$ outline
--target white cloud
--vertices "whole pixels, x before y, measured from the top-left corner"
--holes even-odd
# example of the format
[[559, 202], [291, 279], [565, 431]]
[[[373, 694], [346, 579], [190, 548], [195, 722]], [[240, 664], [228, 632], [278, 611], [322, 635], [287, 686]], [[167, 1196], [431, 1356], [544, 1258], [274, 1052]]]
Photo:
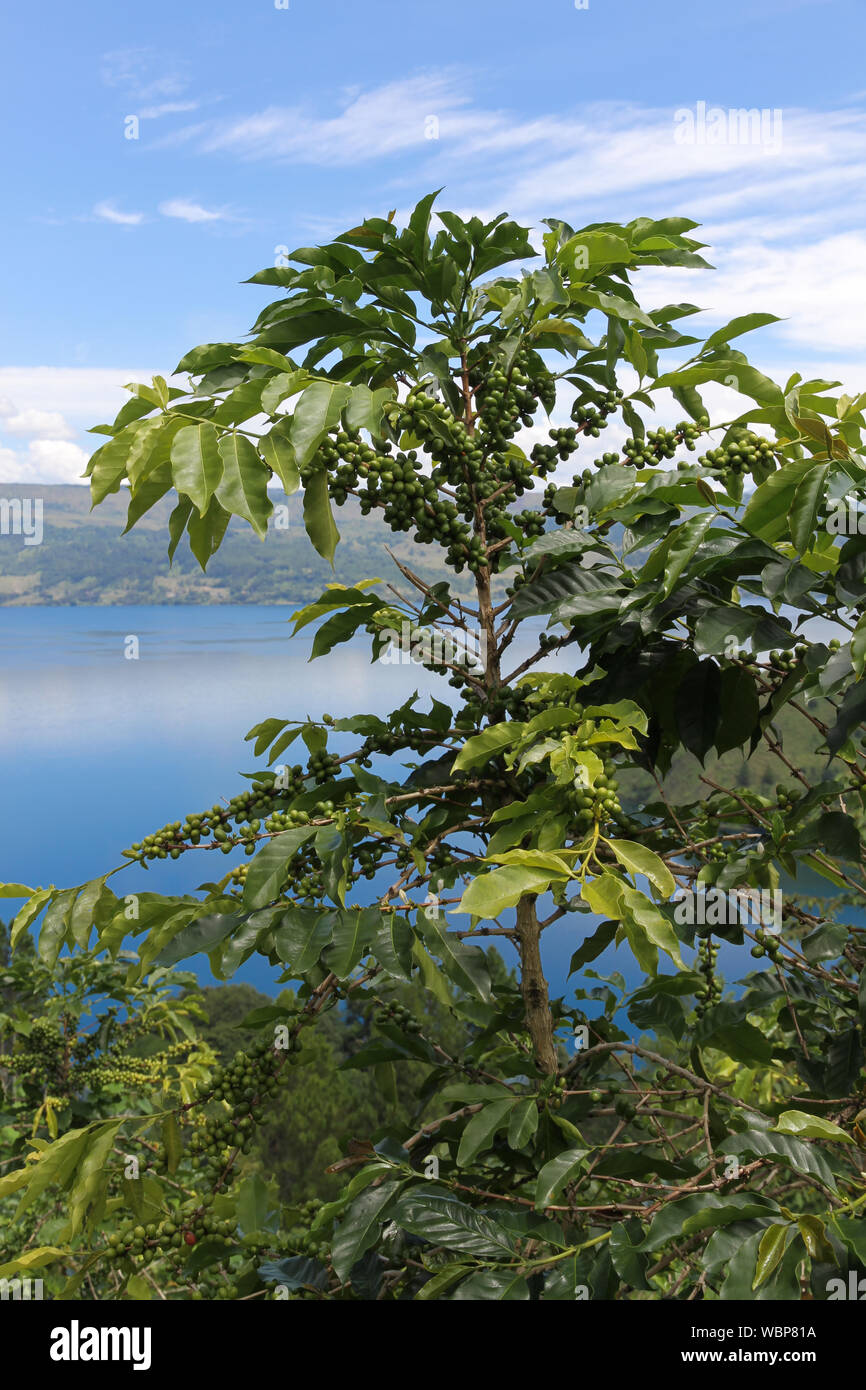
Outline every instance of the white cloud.
[[29, 409], [17, 412], [8, 412], [0, 406], [0, 413], [3, 417], [0, 427], [4, 433], [15, 435], [33, 435], [57, 439], [70, 438], [74, 433], [60, 412]]
[[[772, 312], [784, 317], [786, 321], [772, 327], [772, 337], [801, 352], [818, 353], [827, 366], [836, 358], [846, 359], [863, 346], [863, 325], [866, 320], [866, 233], [850, 230], [808, 242], [796, 240], [791, 244], [765, 243], [756, 231], [750, 230], [744, 235], [719, 238], [720, 251], [712, 257], [717, 270], [696, 280], [693, 271], [643, 271], [640, 285], [652, 287], [669, 302], [696, 295], [711, 302], [713, 320], [725, 322], [738, 315], [757, 310]], [[866, 388], [866, 363], [860, 369], [860, 380]], [[758, 342], [765, 335], [757, 334], [750, 342]]]
[[35, 481], [43, 483], [80, 483], [84, 466], [91, 453], [105, 441], [104, 437], [85, 433], [97, 422], [112, 421], [121, 406], [129, 397], [122, 384], [127, 382], [151, 380], [152, 370], [110, 368], [0, 367], [0, 436], [30, 433], [39, 435], [19, 450], [0, 445], [0, 477], [8, 481]]
[[32, 440], [26, 451], [20, 452], [0, 447], [0, 473], [2, 481], [22, 483], [62, 484], [79, 483], [89, 456], [83, 448], [66, 440]]
[[225, 209], [210, 210], [195, 202], [182, 198], [176, 198], [162, 202], [159, 206], [159, 212], [165, 217], [177, 219], [192, 223], [198, 223], [233, 220]]
[[118, 210], [112, 203], [104, 201], [94, 206], [94, 214], [101, 219], [119, 225], [129, 226], [140, 225], [144, 220], [144, 214], [140, 212], [133, 212], [129, 213]]

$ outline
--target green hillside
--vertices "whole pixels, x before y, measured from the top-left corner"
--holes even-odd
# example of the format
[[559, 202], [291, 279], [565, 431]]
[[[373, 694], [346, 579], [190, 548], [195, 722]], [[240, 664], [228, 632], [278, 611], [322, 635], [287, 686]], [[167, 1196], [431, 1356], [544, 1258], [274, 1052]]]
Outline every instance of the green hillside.
[[[319, 595], [324, 584], [333, 579], [346, 583], [365, 577], [393, 578], [397, 573], [386, 552], [386, 545], [429, 582], [443, 577], [427, 561], [428, 550], [395, 533], [376, 516], [362, 517], [353, 498], [336, 515], [342, 538], [335, 557], [336, 572], [313, 551], [304, 531], [299, 497], [272, 493], [280, 525], [273, 524], [264, 543], [235, 519], [221, 548], [204, 575], [183, 541], [170, 568], [166, 558], [167, 521], [172, 507], [168, 499], [158, 504], [124, 537], [128, 496], [111, 496], [91, 514], [89, 489], [83, 486], [2, 484], [0, 494], [5, 499], [43, 499], [43, 538], [41, 544], [25, 544], [21, 535], [0, 534], [0, 605], [84, 605], [226, 603], [302, 604]], [[459, 581], [451, 586], [460, 592]]]

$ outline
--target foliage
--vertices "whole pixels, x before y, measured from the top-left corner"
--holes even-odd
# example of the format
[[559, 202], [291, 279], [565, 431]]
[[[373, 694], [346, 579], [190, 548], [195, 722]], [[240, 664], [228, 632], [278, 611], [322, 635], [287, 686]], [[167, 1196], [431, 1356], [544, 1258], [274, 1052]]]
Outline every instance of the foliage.
[[[296, 631], [314, 623], [313, 657], [366, 630], [379, 657], [407, 632], [420, 660], [449, 680], [456, 704], [410, 700], [387, 718], [266, 719], [249, 733], [261, 765], [245, 791], [145, 836], [125, 853], [136, 862], [205, 851], [248, 856], [192, 897], [143, 896], [132, 922], [104, 883], [33, 892], [12, 930], [20, 938], [44, 907], [38, 950], [48, 963], [91, 938], [115, 953], [130, 932], [141, 956], [130, 981], [204, 950], [220, 980], [257, 952], [299, 989], [295, 998], [255, 1012], [262, 1039], [213, 1076], [177, 1114], [163, 1162], [196, 1160], [198, 1192], [222, 1217], [226, 1186], [281, 1076], [308, 1055], [302, 1040], [343, 999], [377, 1005], [375, 1033], [350, 1064], [371, 1069], [386, 1089], [404, 1065], [425, 1064], [419, 1096], [435, 1117], [417, 1126], [384, 1125], [348, 1146], [340, 1196], [318, 1212], [294, 1255], [250, 1269], [245, 1249], [218, 1251], [230, 1292], [359, 1299], [826, 1298], [831, 1276], [863, 1265], [863, 928], [811, 912], [781, 885], [807, 870], [863, 901], [864, 756], [856, 737], [866, 711], [863, 536], [837, 534], [836, 501], [863, 492], [863, 397], [835, 396], [833, 381], [770, 381], [732, 343], [774, 317], [751, 313], [702, 339], [687, 332], [695, 305], [640, 306], [632, 282], [642, 267], [705, 267], [688, 218], [572, 227], [550, 220], [539, 259], [524, 229], [503, 217], [486, 224], [442, 211], [431, 233], [432, 194], [402, 228], [376, 218], [253, 279], [288, 292], [260, 313], [250, 341], [199, 346], [179, 363], [191, 386], [137, 385], [89, 466], [94, 503], [129, 484], [129, 526], [171, 491], [170, 553], [184, 537], [204, 568], [234, 515], [264, 536], [272, 506], [268, 483], [302, 493], [310, 543], [330, 561], [340, 538], [334, 513], [351, 496], [440, 557], [435, 585], [398, 562], [407, 589], [333, 583], [296, 616]], [[662, 782], [675, 759], [762, 748], [778, 763], [773, 794], [700, 774], [701, 796], [673, 803]], [[469, 1041], [456, 1052], [389, 997], [412, 979], [454, 1013]], [[557, 922], [575, 932], [574, 997], [549, 1000], [540, 945]], [[550, 474], [617, 419], [631, 435], [560, 487]], [[803, 726], [833, 774], [812, 786], [786, 750], [782, 716]], [[717, 942], [750, 940], [761, 967], [732, 992], [717, 975]], [[54, 1146], [2, 1182], [26, 1194], [79, 1162]], [[570, 405], [572, 423], [525, 453], [517, 437], [539, 414]], [[732, 386], [753, 404], [712, 427], [700, 390]], [[612, 942], [640, 973], [636, 989], [590, 968]], [[549, 621], [535, 654], [507, 670], [520, 623], [541, 615]], [[479, 944], [492, 933], [513, 943], [520, 963], [517, 984]], [[687, 418], [649, 431], [644, 420], [668, 390]], [[129, 1278], [151, 1256], [155, 1237], [128, 1243], [117, 1265]], [[725, 895], [783, 893], [782, 924], [761, 922], [762, 903]], [[67, 1257], [84, 1261], [105, 1237], [74, 1230]], [[452, 589], [447, 572], [473, 576], [471, 604]], [[240, 1220], [245, 1231], [270, 1218], [259, 1178], [257, 1216]], [[633, 772], [652, 778], [652, 792], [628, 797]], [[830, 641], [804, 625], [815, 615], [831, 625]], [[544, 504], [517, 510], [540, 481]], [[279, 761], [293, 743], [307, 751], [293, 766]]]

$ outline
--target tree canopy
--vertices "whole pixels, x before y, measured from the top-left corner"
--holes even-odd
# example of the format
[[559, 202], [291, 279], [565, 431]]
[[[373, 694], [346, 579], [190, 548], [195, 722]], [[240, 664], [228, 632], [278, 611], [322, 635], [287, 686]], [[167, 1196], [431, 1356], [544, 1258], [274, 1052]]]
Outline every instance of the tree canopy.
[[[259, 767], [235, 796], [148, 833], [123, 853], [134, 864], [191, 854], [239, 856], [193, 895], [117, 894], [106, 877], [65, 889], [5, 885], [4, 895], [28, 899], [12, 925], [13, 944], [39, 919], [38, 956], [48, 967], [91, 948], [116, 956], [131, 936], [130, 988], [202, 951], [220, 981], [257, 953], [298, 990], [248, 1017], [261, 1036], [161, 1117], [149, 1172], [149, 1221], [136, 1222], [112, 1145], [98, 1121], [42, 1146], [34, 1161], [0, 1179], [0, 1197], [65, 1186], [79, 1214], [50, 1257], [76, 1269], [111, 1260], [126, 1282], [187, 1257], [192, 1285], [207, 1251], [234, 1296], [514, 1300], [833, 1297], [834, 1281], [866, 1268], [863, 1162], [864, 933], [850, 908], [863, 904], [866, 541], [846, 504], [863, 490], [863, 404], [824, 380], [771, 381], [733, 344], [775, 318], [756, 311], [700, 337], [690, 302], [645, 308], [635, 291], [640, 271], [707, 267], [693, 221], [679, 217], [575, 228], [550, 218], [536, 248], [526, 227], [433, 211], [433, 193], [407, 219], [374, 218], [251, 279], [280, 291], [243, 342], [207, 344], [185, 354], [172, 379], [137, 384], [88, 465], [93, 504], [128, 486], [128, 530], [170, 493], [169, 556], [184, 538], [204, 569], [234, 516], [266, 535], [275, 487], [302, 494], [305, 529], [318, 555], [334, 560], [340, 508], [350, 497], [435, 556], [435, 583], [398, 557], [393, 585], [368, 575], [330, 585], [294, 618], [340, 679], [340, 643], [368, 633], [374, 660], [405, 649], [448, 684], [448, 699], [409, 699], [387, 716], [265, 718], [247, 735]], [[339, 1195], [305, 1216], [309, 1252], [282, 1257], [264, 1181], [255, 1186], [244, 1161], [282, 1073], [314, 1057], [310, 1030], [330, 1010], [375, 1010], [375, 1030], [344, 1066], [369, 1069], [387, 1095], [405, 1067], [418, 1074], [416, 1119], [379, 1122], [348, 1146]], [[779, 780], [774, 794], [716, 780], [705, 763], [732, 750], [773, 759]], [[546, 933], [571, 933], [573, 990], [551, 999], [543, 967]], [[717, 970], [718, 942], [751, 943], [756, 969], [732, 987]], [[666, 778], [683, 752], [699, 761], [700, 795], [675, 799]], [[608, 429], [618, 441], [562, 482], [560, 468]], [[438, 1024], [407, 1007], [399, 991], [417, 983], [444, 1011]], [[169, 1176], [189, 1164], [190, 1214], [179, 1219]], [[200, 1243], [212, 1207], [242, 1239]], [[795, 728], [822, 767], [809, 778], [790, 753]], [[516, 977], [484, 946], [490, 936], [515, 949]], [[625, 967], [605, 978], [591, 967], [613, 943]], [[732, 417], [710, 421], [719, 388], [731, 390]], [[826, 903], [803, 893], [805, 873], [829, 885]], [[682, 420], [647, 428], [672, 397]]]

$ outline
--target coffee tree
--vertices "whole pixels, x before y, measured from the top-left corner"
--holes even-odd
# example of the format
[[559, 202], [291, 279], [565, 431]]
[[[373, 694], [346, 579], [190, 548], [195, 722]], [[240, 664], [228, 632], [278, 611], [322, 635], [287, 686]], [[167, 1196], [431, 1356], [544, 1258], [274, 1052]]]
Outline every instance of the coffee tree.
[[[232, 857], [196, 897], [150, 895], [133, 923], [104, 882], [34, 891], [15, 922], [19, 937], [44, 909], [38, 949], [48, 963], [91, 940], [115, 953], [130, 932], [140, 953], [133, 977], [206, 951], [218, 980], [256, 953], [300, 987], [295, 1004], [261, 1011], [262, 1047], [234, 1062], [176, 1112], [176, 1142], [205, 1194], [225, 1194], [282, 1069], [303, 1062], [303, 1036], [327, 1008], [375, 1002], [376, 1035], [351, 1061], [387, 1077], [409, 1059], [426, 1065], [417, 1127], [361, 1135], [346, 1155], [344, 1192], [311, 1217], [304, 1247], [246, 1273], [243, 1288], [297, 1297], [458, 1299], [827, 1298], [866, 1266], [863, 1100], [864, 936], [851, 905], [863, 902], [866, 545], [850, 503], [864, 492], [863, 405], [824, 380], [770, 381], [732, 343], [774, 316], [751, 313], [704, 337], [691, 335], [692, 303], [642, 307], [633, 284], [642, 268], [707, 267], [685, 217], [573, 228], [550, 219], [536, 249], [516, 222], [432, 214], [434, 194], [420, 201], [404, 228], [377, 217], [252, 278], [284, 292], [260, 314], [248, 341], [197, 346], [177, 366], [190, 385], [137, 384], [88, 467], [94, 503], [129, 485], [129, 527], [171, 492], [170, 556], [185, 537], [204, 568], [235, 516], [265, 537], [276, 498], [302, 490], [304, 526], [316, 551], [331, 560], [340, 536], [333, 512], [351, 500], [437, 556], [434, 583], [399, 559], [394, 583], [334, 584], [295, 617], [295, 631], [316, 624], [311, 656], [330, 658], [339, 680], [339, 643], [366, 632], [375, 658], [402, 643], [452, 687], [449, 701], [409, 699], [388, 717], [267, 718], [248, 734], [261, 765], [236, 796], [145, 834], [124, 853], [139, 864], [195, 853]], [[419, 980], [464, 1022], [467, 1046], [452, 1052], [392, 997], [402, 981]], [[721, 775], [718, 761], [733, 749], [779, 767], [775, 798]], [[541, 947], [553, 931], [573, 938], [572, 993], [550, 999]], [[718, 975], [718, 942], [750, 943], [761, 965], [732, 991]], [[672, 800], [670, 773], [686, 757], [697, 761], [702, 795]], [[52, 1145], [2, 1182], [26, 1193], [52, 1159]], [[840, 912], [797, 891], [807, 871], [844, 896]], [[478, 944], [493, 935], [516, 950], [517, 983]], [[793, 762], [785, 747], [792, 721], [809, 731], [812, 765]], [[591, 964], [616, 945], [628, 974], [598, 975]], [[673, 398], [682, 420], [647, 429], [654, 407]], [[71, 1259], [92, 1259], [104, 1237], [95, 1222], [91, 1240], [69, 1245]], [[704, 388], [735, 412], [711, 424]], [[558, 474], [583, 451], [570, 483]]]
[[[130, 1282], [106, 1262], [90, 1259], [65, 1267], [66, 1235], [85, 1227], [88, 1242], [95, 1225], [118, 1242], [131, 1212], [130, 1231], [152, 1203], [153, 1181], [146, 1177], [157, 1147], [141, 1125], [126, 1127], [130, 1105], [146, 1116], [170, 1118], [211, 1075], [215, 1054], [197, 1035], [203, 1013], [192, 974], [154, 970], [146, 981], [130, 982], [126, 978], [135, 953], [121, 952], [115, 959], [103, 950], [79, 949], [47, 964], [26, 935], [11, 955], [8, 930], [0, 922], [0, 1131], [3, 1141], [2, 1172], [33, 1174], [23, 1201], [16, 1196], [21, 1177], [1, 1178], [0, 1278], [8, 1282], [12, 1297], [20, 1297], [23, 1280], [39, 1279], [53, 1298], [78, 1289], [86, 1279], [90, 1297], [111, 1297]], [[41, 1180], [35, 1179], [35, 1162], [44, 1151], [51, 1151]], [[111, 1154], [115, 1166], [111, 1182], [103, 1180], [102, 1169]]]

